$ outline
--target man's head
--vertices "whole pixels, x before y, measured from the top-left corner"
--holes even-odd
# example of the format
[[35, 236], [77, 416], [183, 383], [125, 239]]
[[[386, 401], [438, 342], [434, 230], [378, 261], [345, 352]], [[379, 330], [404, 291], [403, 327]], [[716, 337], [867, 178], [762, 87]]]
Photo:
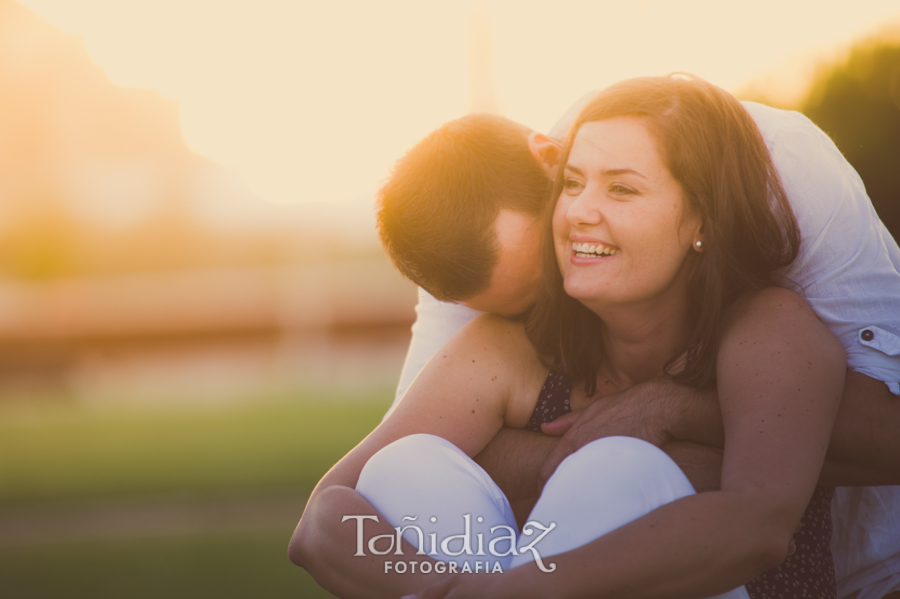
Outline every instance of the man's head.
[[551, 181], [540, 162], [530, 130], [505, 118], [489, 115], [471, 115], [448, 123], [426, 137], [397, 162], [391, 177], [378, 193], [378, 228], [383, 245], [396, 266], [404, 275], [439, 299], [463, 303], [476, 309], [509, 315], [521, 313], [529, 307], [536, 296], [540, 282], [541, 217], [547, 204]]

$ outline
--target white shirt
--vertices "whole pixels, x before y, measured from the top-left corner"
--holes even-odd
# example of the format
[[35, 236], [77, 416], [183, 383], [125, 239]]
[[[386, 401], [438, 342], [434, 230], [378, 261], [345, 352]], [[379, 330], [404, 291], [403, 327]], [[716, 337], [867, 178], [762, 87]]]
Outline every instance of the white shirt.
[[[799, 256], [784, 274], [792, 283], [784, 284], [804, 297], [844, 347], [850, 368], [887, 383], [894, 395], [900, 393], [900, 249], [875, 212], [858, 175], [827, 136], [802, 114], [744, 101], [744, 105], [758, 125], [778, 171], [802, 233]], [[832, 544], [840, 599], [859, 591], [856, 599], [879, 599], [888, 592], [900, 589], [900, 487], [837, 488], [832, 508], [834, 525]], [[420, 288], [413, 334], [395, 400], [395, 405], [431, 356], [457, 331], [480, 313], [461, 305], [439, 302]], [[569, 110], [551, 132], [550, 136], [561, 139], [583, 104], [593, 95], [588, 94]]]

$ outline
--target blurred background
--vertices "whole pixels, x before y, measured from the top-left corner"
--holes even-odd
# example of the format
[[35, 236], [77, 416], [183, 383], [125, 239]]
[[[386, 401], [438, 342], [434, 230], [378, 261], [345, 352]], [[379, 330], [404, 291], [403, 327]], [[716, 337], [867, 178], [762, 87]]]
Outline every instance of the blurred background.
[[317, 479], [376, 424], [392, 399], [414, 316], [415, 288], [396, 274], [377, 243], [371, 202], [394, 160], [440, 123], [472, 111], [498, 112], [545, 132], [579, 96], [629, 76], [691, 71], [745, 98], [803, 112], [830, 134], [861, 175], [888, 230], [900, 237], [900, 10], [895, 1], [722, 3], [701, 0], [531, 3], [475, 0], [450, 3], [161, 0], [0, 0], [0, 594], [4, 597], [328, 597], [286, 554], [287, 540]]

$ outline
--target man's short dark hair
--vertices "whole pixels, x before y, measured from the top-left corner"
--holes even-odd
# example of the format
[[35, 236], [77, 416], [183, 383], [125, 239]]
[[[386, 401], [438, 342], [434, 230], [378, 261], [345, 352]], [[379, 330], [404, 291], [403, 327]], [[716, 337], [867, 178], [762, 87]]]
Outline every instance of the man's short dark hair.
[[378, 194], [377, 225], [383, 246], [400, 272], [440, 300], [463, 301], [486, 290], [498, 259], [498, 248], [493, 226], [500, 210], [506, 209], [537, 216], [545, 206], [551, 182], [528, 150], [529, 129], [508, 119], [492, 115], [470, 115], [447, 123], [423, 139], [395, 164], [391, 177]]

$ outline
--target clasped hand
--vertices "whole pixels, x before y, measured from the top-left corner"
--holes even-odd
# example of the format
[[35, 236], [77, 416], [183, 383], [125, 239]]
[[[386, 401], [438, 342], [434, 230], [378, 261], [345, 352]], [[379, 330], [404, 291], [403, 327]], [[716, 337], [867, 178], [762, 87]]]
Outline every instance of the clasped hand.
[[542, 424], [542, 432], [548, 435], [561, 437], [557, 445], [546, 457], [540, 469], [540, 480], [543, 485], [566, 457], [594, 440], [611, 436], [626, 436], [638, 438], [660, 447], [672, 439], [667, 416], [674, 390], [681, 386], [666, 377], [644, 382], [618, 393], [598, 398], [585, 408], [567, 414], [550, 423]]

